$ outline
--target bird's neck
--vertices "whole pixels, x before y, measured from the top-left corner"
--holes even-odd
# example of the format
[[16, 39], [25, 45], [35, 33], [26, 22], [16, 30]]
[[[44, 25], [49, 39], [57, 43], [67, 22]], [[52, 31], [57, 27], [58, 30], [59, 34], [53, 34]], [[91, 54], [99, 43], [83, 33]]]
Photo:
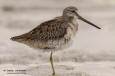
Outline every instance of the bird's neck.
[[69, 22], [69, 24], [74, 31], [74, 35], [78, 29], [77, 17], [64, 16], [61, 17], [64, 19], [68, 24]]
[[71, 25], [75, 33], [76, 33], [77, 29], [78, 31], [78, 26], [77, 17], [76, 16], [71, 18], [70, 19], [69, 24]]

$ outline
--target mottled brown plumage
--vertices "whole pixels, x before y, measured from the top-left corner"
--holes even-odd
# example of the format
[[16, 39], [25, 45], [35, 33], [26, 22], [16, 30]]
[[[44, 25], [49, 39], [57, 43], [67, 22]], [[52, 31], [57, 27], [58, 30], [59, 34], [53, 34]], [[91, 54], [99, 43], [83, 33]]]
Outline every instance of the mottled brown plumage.
[[77, 18], [78, 19], [79, 19], [99, 29], [101, 29], [101, 28], [90, 22], [83, 18], [77, 13], [78, 9], [75, 7], [72, 6], [65, 8], [63, 12], [62, 16], [57, 17], [53, 19], [42, 23], [35, 28], [29, 32], [19, 36], [12, 37], [11, 40], [26, 44], [27, 45], [34, 48], [42, 49], [46, 50], [47, 49], [51, 49], [51, 52], [50, 59], [52, 67], [53, 73], [52, 75], [55, 76], [55, 72], [53, 64], [52, 54], [52, 50], [60, 49], [60, 48], [64, 47], [64, 45], [68, 44], [72, 39], [73, 36], [75, 36], [75, 34], [78, 30]]
[[74, 17], [75, 16], [68, 16], [64, 14], [66, 14], [66, 10], [64, 10], [64, 12], [62, 16], [54, 18], [54, 19], [47, 21], [43, 23], [41, 23], [41, 24], [31, 31], [22, 35], [13, 37], [11, 38], [14, 42], [15, 41], [26, 44], [27, 45], [35, 48], [46, 49], [46, 48], [51, 49], [58, 49], [63, 45], [67, 44], [71, 39], [72, 35], [75, 34], [76, 30], [77, 31], [78, 26], [74, 21], [73, 23]]

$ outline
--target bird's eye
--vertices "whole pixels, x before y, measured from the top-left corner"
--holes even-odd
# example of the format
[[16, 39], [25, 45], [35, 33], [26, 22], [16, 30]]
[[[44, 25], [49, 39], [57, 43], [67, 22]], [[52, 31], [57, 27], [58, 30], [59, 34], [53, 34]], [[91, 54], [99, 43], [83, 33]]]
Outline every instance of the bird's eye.
[[72, 10], [73, 13], [76, 13], [74, 12], [76, 11]]

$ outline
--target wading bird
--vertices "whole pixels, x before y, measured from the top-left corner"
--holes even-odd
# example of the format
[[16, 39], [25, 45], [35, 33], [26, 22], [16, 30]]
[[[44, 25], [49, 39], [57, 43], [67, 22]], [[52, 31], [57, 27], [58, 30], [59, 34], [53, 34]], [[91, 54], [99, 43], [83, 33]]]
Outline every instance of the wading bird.
[[74, 37], [76, 33], [78, 30], [78, 25], [77, 21], [78, 19], [83, 21], [97, 28], [98, 29], [102, 29], [91, 22], [85, 19], [78, 14], [78, 9], [76, 7], [72, 6], [69, 7], [65, 8], [63, 11], [63, 12], [62, 16], [57, 17], [51, 20], [46, 21], [42, 23], [38, 26], [32, 30], [26, 33], [19, 36], [12, 37], [11, 40], [18, 42], [23, 43], [31, 47], [46, 50], [44, 51], [51, 50], [50, 59], [52, 70], [53, 71], [52, 76], [55, 76], [55, 71], [53, 63], [53, 56], [52, 58], [53, 51], [59, 50], [59, 49], [63, 47], [71, 41], [72, 37]]

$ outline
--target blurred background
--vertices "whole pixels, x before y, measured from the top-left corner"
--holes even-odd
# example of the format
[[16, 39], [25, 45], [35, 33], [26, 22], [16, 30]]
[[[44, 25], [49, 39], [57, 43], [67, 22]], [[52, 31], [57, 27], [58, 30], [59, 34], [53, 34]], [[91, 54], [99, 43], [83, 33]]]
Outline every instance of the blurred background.
[[79, 25], [79, 30], [76, 37], [72, 47], [69, 48], [62, 51], [58, 51], [54, 53], [54, 59], [55, 63], [64, 62], [76, 62], [74, 63], [83, 62], [103, 62], [101, 61], [114, 62], [115, 60], [115, 0], [0, 0], [0, 49], [0, 64], [34, 64], [49, 63], [49, 52], [45, 52], [38, 50], [33, 49], [23, 44], [18, 43], [10, 41], [10, 37], [22, 34], [27, 32], [35, 27], [44, 21], [54, 18], [54, 17], [62, 15], [62, 12], [65, 7], [72, 6], [76, 6], [79, 10], [79, 14], [88, 20], [92, 22], [101, 27], [102, 27], [102, 30], [98, 30], [91, 26], [81, 21], [78, 21]]

